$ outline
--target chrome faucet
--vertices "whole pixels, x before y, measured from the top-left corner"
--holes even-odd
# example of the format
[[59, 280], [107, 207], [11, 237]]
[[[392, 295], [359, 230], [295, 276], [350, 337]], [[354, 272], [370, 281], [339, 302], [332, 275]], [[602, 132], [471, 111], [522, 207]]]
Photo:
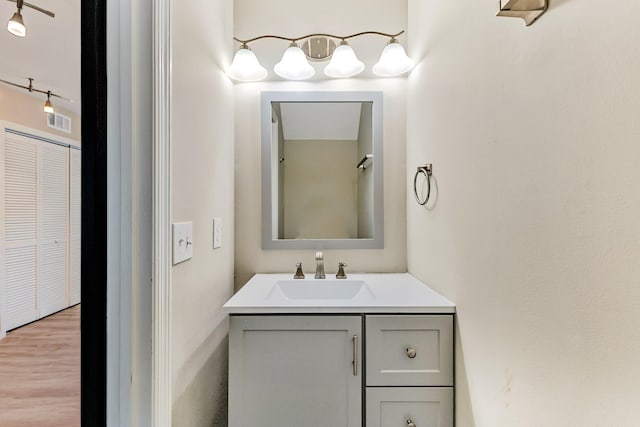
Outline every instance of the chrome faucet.
[[344, 267], [345, 267], [348, 265], [343, 262], [338, 262], [338, 271], [336, 275], [336, 278], [339, 279], [346, 279], [347, 277], [346, 273], [345, 275]]
[[323, 258], [323, 254], [321, 251], [317, 251], [315, 255], [316, 263], [316, 268], [315, 279], [325, 279], [324, 264]]
[[294, 279], [304, 279], [305, 277], [305, 276], [302, 270], [302, 263], [300, 262], [299, 261], [296, 265], [296, 271], [294, 275]]

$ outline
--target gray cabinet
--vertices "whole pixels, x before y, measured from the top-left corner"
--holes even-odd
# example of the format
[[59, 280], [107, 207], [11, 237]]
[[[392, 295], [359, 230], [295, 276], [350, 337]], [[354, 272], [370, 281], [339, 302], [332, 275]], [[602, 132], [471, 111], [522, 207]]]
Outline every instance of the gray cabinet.
[[453, 315], [366, 315], [366, 323], [366, 427], [453, 427], [453, 392], [454, 388], [453, 365]]
[[367, 387], [366, 412], [367, 427], [406, 427], [410, 426], [421, 427], [448, 427], [453, 426], [453, 387]]
[[[230, 325], [229, 427], [277, 427], [301, 425], [315, 427], [453, 427], [454, 378], [453, 373], [453, 315], [408, 315], [345, 315], [232, 315]], [[363, 361], [367, 368], [363, 373]]]
[[229, 427], [281, 427], [285, 426], [336, 427], [362, 427], [362, 375], [361, 368], [362, 316], [232, 316], [230, 321], [229, 398]]

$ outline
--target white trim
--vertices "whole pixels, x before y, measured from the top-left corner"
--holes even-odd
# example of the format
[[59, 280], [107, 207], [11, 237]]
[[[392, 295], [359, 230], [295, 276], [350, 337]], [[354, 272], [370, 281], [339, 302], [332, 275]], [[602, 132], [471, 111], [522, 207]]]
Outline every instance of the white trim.
[[152, 356], [152, 426], [157, 427], [170, 427], [172, 407], [171, 386], [171, 249], [170, 240], [171, 210], [170, 164], [171, 152], [170, 142], [171, 134], [171, 14], [172, 4], [171, 0], [153, 0], [153, 102], [153, 170], [152, 174], [153, 186], [153, 279]]
[[130, 46], [131, 40], [129, 15], [126, 2], [122, 0], [107, 1], [107, 72], [108, 77], [107, 92], [107, 426], [130, 426], [131, 378], [131, 308], [127, 303], [130, 299], [132, 282], [127, 267], [127, 260], [131, 255], [132, 238], [127, 231], [130, 218], [126, 215], [131, 209], [131, 200], [127, 198], [126, 186], [131, 184], [127, 181], [131, 163], [124, 157], [131, 149], [131, 133], [129, 117], [132, 113], [129, 93], [123, 90], [124, 85], [131, 79], [130, 64]]

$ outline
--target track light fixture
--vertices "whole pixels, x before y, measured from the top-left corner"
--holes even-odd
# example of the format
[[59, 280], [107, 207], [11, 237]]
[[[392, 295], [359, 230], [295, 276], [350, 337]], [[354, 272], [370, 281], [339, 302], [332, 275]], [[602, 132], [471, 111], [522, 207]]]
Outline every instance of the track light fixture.
[[[414, 65], [414, 61], [406, 55], [405, 50], [396, 38], [405, 32], [403, 31], [393, 34], [384, 33], [375, 31], [367, 31], [344, 36], [322, 33], [309, 34], [301, 37], [292, 38], [276, 35], [264, 35], [245, 40], [233, 38], [242, 45], [235, 55], [232, 63], [226, 72], [229, 77], [238, 81], [258, 81], [264, 79], [268, 74], [265, 68], [261, 65], [253, 52], [249, 49], [248, 44], [261, 39], [272, 38], [288, 41], [290, 45], [285, 51], [280, 61], [274, 66], [274, 72], [280, 77], [291, 80], [305, 80], [311, 78], [315, 72], [314, 68], [309, 64], [308, 59], [315, 61], [332, 60], [324, 69], [325, 76], [336, 78], [343, 78], [352, 77], [362, 72], [365, 66], [357, 57], [353, 49], [348, 44], [346, 40], [363, 35], [378, 35], [390, 38], [388, 45], [384, 49], [379, 60], [372, 68], [373, 73], [382, 77], [392, 77], [401, 75], [411, 70]], [[297, 43], [305, 39], [301, 49]], [[333, 39], [340, 42], [336, 48], [336, 43]]]
[[47, 99], [44, 105], [43, 111], [46, 113], [54, 113], [55, 111], [53, 106], [50, 101], [51, 93], [50, 91], [47, 91]]
[[22, 14], [22, 10], [23, 6], [25, 6], [47, 15], [53, 18], [56, 17], [54, 13], [47, 10], [26, 2], [22, 0], [8, 0], [16, 3], [17, 7], [17, 11], [13, 15], [7, 24], [7, 30], [12, 34], [18, 37], [26, 37], [26, 27], [23, 20]]
[[41, 93], [47, 95], [47, 98], [44, 104], [43, 111], [46, 113], [54, 113], [55, 111], [53, 106], [51, 102], [51, 97], [55, 97], [64, 100], [68, 102], [73, 102], [72, 100], [59, 95], [50, 91], [46, 91], [38, 89], [33, 86], [33, 78], [28, 78], [29, 82], [28, 86], [22, 85], [5, 80], [1, 79], [0, 78], [0, 82], [16, 87], [20, 88], [25, 89], [30, 92], [34, 92]]

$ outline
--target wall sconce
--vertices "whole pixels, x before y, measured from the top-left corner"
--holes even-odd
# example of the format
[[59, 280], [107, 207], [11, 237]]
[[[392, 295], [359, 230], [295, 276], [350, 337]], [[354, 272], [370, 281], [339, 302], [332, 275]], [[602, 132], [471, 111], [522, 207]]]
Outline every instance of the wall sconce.
[[516, 17], [524, 20], [526, 26], [530, 26], [548, 10], [548, 0], [500, 0], [500, 9], [497, 16]]
[[71, 100], [63, 97], [50, 91], [46, 91], [37, 89], [33, 86], [33, 78], [28, 78], [29, 82], [29, 86], [26, 86], [11, 82], [6, 80], [0, 79], [0, 82], [20, 88], [25, 89], [30, 92], [34, 92], [41, 93], [47, 95], [47, 98], [44, 104], [43, 111], [46, 113], [54, 113], [55, 110], [51, 102], [51, 97], [56, 97], [64, 100], [68, 102], [74, 102]]
[[7, 30], [12, 34], [18, 37], [26, 37], [26, 28], [21, 14], [23, 6], [25, 6], [47, 15], [53, 18], [56, 17], [54, 13], [44, 9], [32, 4], [24, 2], [23, 0], [8, 0], [15, 2], [17, 6], [17, 10], [10, 19], [7, 24]]
[[[241, 45], [226, 73], [232, 79], [245, 82], [262, 80], [268, 75], [267, 71], [259, 62], [257, 58], [249, 48], [248, 44], [261, 39], [272, 38], [284, 40], [290, 43], [279, 62], [274, 66], [274, 71], [278, 76], [290, 80], [305, 80], [311, 78], [315, 73], [314, 68], [309, 64], [308, 59], [316, 61], [331, 60], [324, 70], [325, 75], [332, 78], [345, 78], [352, 77], [362, 72], [365, 66], [357, 57], [354, 51], [347, 43], [347, 39], [369, 34], [385, 36], [390, 39], [388, 44], [382, 52], [379, 60], [372, 68], [373, 73], [382, 77], [395, 77], [410, 71], [414, 66], [414, 61], [408, 57], [403, 47], [396, 38], [405, 31], [394, 34], [390, 34], [373, 31], [368, 31], [344, 36], [322, 33], [310, 34], [296, 38], [292, 38], [275, 35], [265, 35], [245, 40], [234, 38]], [[301, 48], [297, 43], [302, 40], [306, 40]], [[333, 39], [340, 40], [338, 47]]]

